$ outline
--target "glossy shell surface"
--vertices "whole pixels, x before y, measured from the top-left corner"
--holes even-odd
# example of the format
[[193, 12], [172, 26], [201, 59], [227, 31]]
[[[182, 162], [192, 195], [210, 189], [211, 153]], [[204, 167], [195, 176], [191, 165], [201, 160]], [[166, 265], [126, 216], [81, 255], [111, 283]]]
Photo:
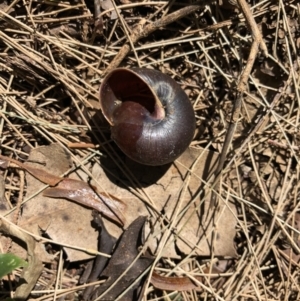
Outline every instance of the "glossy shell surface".
[[187, 96], [175, 80], [164, 74], [158, 71], [147, 69], [130, 69], [119, 68], [112, 71], [103, 81], [100, 88], [100, 103], [104, 115], [111, 125], [112, 138], [124, 153], [132, 159], [140, 163], [148, 165], [161, 165], [169, 163], [173, 161], [182, 154], [192, 141], [195, 129], [195, 120], [193, 108]]

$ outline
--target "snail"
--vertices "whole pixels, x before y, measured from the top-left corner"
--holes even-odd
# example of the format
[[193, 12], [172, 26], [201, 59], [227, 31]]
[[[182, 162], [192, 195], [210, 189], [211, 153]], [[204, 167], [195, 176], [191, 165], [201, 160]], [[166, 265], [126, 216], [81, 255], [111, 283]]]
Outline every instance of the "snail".
[[131, 159], [145, 165], [163, 165], [172, 162], [182, 154], [192, 141], [195, 129], [195, 118], [193, 108], [186, 94], [181, 88], [177, 82], [167, 75], [155, 70], [140, 68], [133, 69], [117, 68], [109, 73], [103, 81], [100, 87], [100, 106], [105, 117], [111, 126], [111, 133], [112, 138], [121, 150]]

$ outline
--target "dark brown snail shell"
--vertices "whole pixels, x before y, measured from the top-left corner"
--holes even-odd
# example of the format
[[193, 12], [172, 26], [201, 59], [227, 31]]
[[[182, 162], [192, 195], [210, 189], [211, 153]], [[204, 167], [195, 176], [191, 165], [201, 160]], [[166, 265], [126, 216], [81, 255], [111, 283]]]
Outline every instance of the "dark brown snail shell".
[[192, 140], [195, 129], [195, 118], [193, 108], [187, 96], [175, 80], [164, 74], [158, 71], [140, 68], [132, 69], [118, 68], [109, 73], [103, 81], [100, 88], [100, 103], [103, 114], [111, 125], [112, 138], [123, 152], [133, 160], [146, 165], [161, 165], [169, 163], [173, 161], [181, 155], [189, 145]]

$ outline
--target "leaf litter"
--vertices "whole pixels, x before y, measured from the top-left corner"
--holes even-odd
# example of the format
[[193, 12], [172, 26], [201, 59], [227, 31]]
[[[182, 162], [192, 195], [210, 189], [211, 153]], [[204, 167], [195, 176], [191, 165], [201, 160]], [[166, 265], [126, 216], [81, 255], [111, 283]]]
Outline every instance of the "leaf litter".
[[[205, 177], [205, 173], [209, 174], [213, 168], [217, 158], [215, 153], [202, 150], [189, 149], [180, 157], [174, 165], [168, 168], [164, 167], [147, 167], [146, 174], [143, 166], [127, 159], [126, 164], [134, 175], [139, 184], [141, 183], [144, 195], [152, 196], [150, 200], [142, 202], [127, 189], [132, 185], [128, 182], [121, 185], [115, 185], [107, 173], [98, 165], [94, 165], [92, 172], [95, 179], [101, 180], [101, 185], [105, 191], [110, 191], [115, 196], [123, 199], [127, 206], [130, 213], [127, 217], [128, 222], [132, 222], [137, 215], [148, 215], [149, 207], [154, 209], [158, 213], [163, 212], [166, 221], [160, 218], [153, 218], [155, 225], [154, 230], [155, 234], [148, 239], [148, 244], [153, 253], [156, 254], [161, 235], [166, 228], [164, 223], [168, 221], [172, 220], [172, 216], [179, 203], [181, 203], [180, 211], [175, 225], [176, 231], [170, 237], [163, 250], [162, 256], [177, 258], [179, 257], [178, 252], [188, 255], [193, 251], [195, 255], [209, 256], [211, 250], [212, 236], [212, 228], [217, 227], [218, 238], [214, 243], [214, 251], [217, 256], [235, 256], [236, 254], [233, 242], [236, 223], [234, 206], [229, 203], [220, 205], [219, 211], [209, 211], [210, 196], [207, 192], [206, 199], [199, 194], [204, 185], [199, 184], [199, 179]], [[118, 174], [119, 170], [108, 158], [104, 164], [104, 167], [106, 163], [111, 173]], [[115, 236], [119, 236], [121, 232], [112, 223], [108, 227]], [[185, 195], [181, 195], [183, 181], [188, 181]], [[195, 169], [192, 175], [188, 175], [191, 168]], [[194, 167], [193, 165], [198, 160]]]
[[[41, 236], [40, 229], [51, 238], [65, 244], [71, 245], [73, 241], [80, 241], [79, 248], [84, 246], [88, 249], [96, 249], [94, 245], [95, 240], [95, 231], [92, 236], [90, 224], [91, 216], [89, 212], [71, 202], [67, 202], [64, 198], [97, 210], [103, 215], [112, 219], [114, 223], [107, 224], [109, 229], [117, 223], [120, 227], [120, 219], [116, 219], [112, 213], [122, 212], [130, 226], [134, 227], [135, 217], [147, 213], [147, 208], [142, 202], [138, 207], [134, 207], [134, 203], [138, 204], [140, 200], [132, 195], [126, 203], [126, 207], [131, 209], [125, 210], [124, 202], [115, 197], [107, 197], [107, 203], [101, 206], [103, 199], [95, 197], [95, 190], [83, 181], [59, 177], [70, 169], [71, 163], [68, 156], [57, 143], [32, 150], [28, 158], [30, 163], [23, 164], [14, 160], [14, 163], [28, 171], [27, 178], [27, 198], [37, 192], [41, 192], [34, 197], [34, 206], [25, 204], [20, 224], [22, 228]], [[166, 244], [172, 246], [165, 249], [166, 254], [161, 254], [164, 256], [179, 257], [175, 249], [175, 244], [180, 252], [188, 254], [196, 248], [195, 255], [199, 254], [200, 249], [202, 256], [209, 256], [210, 246], [213, 242], [212, 231], [211, 220], [218, 219], [227, 226], [217, 231], [218, 238], [215, 244], [215, 256], [236, 256], [233, 241], [235, 230], [235, 221], [234, 216], [230, 211], [226, 210], [226, 206], [221, 206], [219, 210], [224, 212], [217, 217], [216, 212], [207, 216], [200, 213], [200, 218], [194, 213], [198, 210], [186, 210], [176, 228], [180, 229], [184, 223], [183, 231], [176, 233], [176, 240], [173, 236]], [[173, 199], [172, 192], [178, 193], [175, 189], [186, 176], [187, 170], [200, 154], [189, 149], [178, 161], [178, 165], [168, 169], [165, 173], [156, 183], [157, 187], [162, 187], [164, 191], [158, 191], [155, 187], [155, 192], [150, 189], [148, 193], [153, 196], [153, 205], [159, 213], [164, 210], [164, 217], [170, 219], [177, 203]], [[195, 187], [191, 187], [192, 179], [190, 179], [188, 189], [192, 197], [199, 188], [198, 181], [204, 171], [209, 172], [210, 170], [201, 169], [200, 165], [204, 167], [203, 160], [207, 162], [207, 156], [214, 155], [204, 151], [197, 170], [200, 175], [196, 174], [197, 178], [194, 182]], [[69, 261], [73, 261], [87, 259], [86, 254], [65, 248]], [[132, 243], [126, 235], [120, 239], [125, 239], [128, 246], [135, 245], [135, 251], [128, 249], [128, 266], [135, 256], [137, 251], [136, 243]], [[148, 244], [153, 254], [157, 253], [157, 249], [161, 236], [148, 240]], [[44, 261], [51, 261], [52, 257], [44, 251], [44, 245], [40, 244], [38, 254]], [[106, 238], [111, 237], [103, 223], [100, 228]], [[112, 300], [125, 289], [124, 284], [117, 294], [115, 289], [112, 297], [108, 297]], [[159, 232], [163, 231], [161, 225], [148, 230]], [[147, 186], [152, 187], [145, 177], [140, 182]], [[94, 265], [98, 272], [100, 266], [104, 265], [102, 260]], [[138, 176], [137, 169], [142, 166], [136, 165], [137, 171], [133, 165], [131, 169]], [[103, 174], [101, 178], [102, 187], [106, 189]], [[116, 257], [112, 257], [108, 263], [113, 265]], [[12, 247], [14, 253], [19, 254], [18, 248]], [[118, 278], [108, 274], [109, 278], [114, 281]], [[44, 184], [56, 187], [46, 188], [43, 192]], [[182, 208], [187, 207], [188, 202], [182, 202]], [[125, 198], [125, 194], [121, 189], [120, 194]], [[99, 291], [104, 292], [105, 284]], [[137, 239], [133, 234], [130, 239]], [[148, 258], [141, 261], [148, 262]], [[131, 281], [124, 281], [129, 285]], [[151, 177], [156, 176], [151, 172]], [[167, 199], [162, 199], [164, 194]], [[189, 216], [185, 219], [185, 213]], [[201, 241], [207, 242], [201, 245]], [[117, 186], [113, 191], [116, 193]], [[103, 251], [102, 247], [97, 250]], [[150, 263], [154, 260], [149, 258]], [[204, 212], [209, 210], [203, 208]], [[99, 273], [96, 277], [102, 276]], [[6, 158], [2, 156], [2, 161]], [[11, 161], [8, 157], [6, 161]], [[50, 174], [55, 171], [55, 175]], [[205, 220], [209, 221], [206, 225]]]
[[[181, 8], [180, 3], [116, 1], [118, 12], [108, 1], [109, 11], [101, 1], [68, 3], [64, 1], [38, 2], [1, 2], [0, 34], [1, 94], [0, 124], [1, 154], [21, 162], [28, 159], [28, 148], [35, 150], [58, 141], [68, 156], [69, 164], [62, 172], [50, 171], [57, 178], [76, 168], [75, 181], [82, 180], [129, 205], [125, 229], [141, 214], [149, 217], [145, 226], [145, 248], [149, 247], [155, 258], [150, 270], [164, 286], [160, 287], [150, 281], [143, 294], [146, 301], [161, 298], [183, 298], [187, 300], [242, 300], [246, 299], [298, 300], [299, 291], [298, 282], [299, 246], [298, 241], [299, 139], [298, 130], [299, 116], [298, 61], [300, 40], [297, 2], [247, 1], [269, 52], [268, 59], [258, 53], [242, 101], [241, 111], [218, 186], [214, 187], [209, 165], [203, 175], [186, 159], [166, 168], [159, 168], [157, 174], [150, 168], [139, 168], [125, 158], [111, 142], [108, 128], [99, 115], [90, 116], [91, 109], [97, 103], [98, 85], [106, 69], [123, 49], [129, 49], [122, 61], [122, 66], [129, 68], [139, 66], [158, 69], [174, 77], [186, 91], [193, 104], [197, 118], [197, 131], [190, 151], [195, 151], [194, 160], [202, 156], [204, 147], [210, 155], [202, 162], [214, 161], [222, 150], [235, 98], [234, 88], [245, 65], [252, 41], [252, 36], [235, 1], [208, 2], [206, 7], [154, 30], [128, 43], [137, 29], [149, 26]], [[98, 233], [91, 226], [91, 209], [64, 199], [48, 198], [47, 206], [52, 203], [57, 204], [57, 210], [71, 216], [76, 208], [82, 208], [76, 219], [61, 223], [57, 231], [69, 233], [66, 225], [71, 225], [74, 236], [70, 243], [63, 243], [59, 232], [56, 239], [49, 231], [56, 221], [56, 215], [49, 213], [51, 219], [39, 220], [39, 226], [29, 219], [35, 228], [29, 230], [44, 246], [44, 255], [51, 256], [31, 296], [37, 296], [35, 291], [46, 288], [44, 298], [68, 294], [72, 298], [77, 298], [85, 288], [77, 284], [82, 267], [87, 266], [78, 258], [90, 258], [88, 248], [96, 254]], [[33, 187], [28, 174], [24, 185], [21, 172], [14, 167], [4, 167], [1, 162], [4, 185], [1, 219], [22, 225], [24, 213], [32, 206], [35, 212], [35, 198], [21, 203], [40, 190], [28, 192]], [[124, 232], [122, 228], [104, 219], [105, 228], [118, 238]], [[177, 292], [176, 279], [189, 285], [197, 285], [197, 290]], [[212, 215], [210, 210], [211, 191], [218, 196], [217, 208]], [[65, 255], [58, 258], [54, 244], [63, 244]], [[69, 145], [94, 145], [101, 148], [68, 148]], [[102, 4], [98, 24], [94, 9], [97, 3]], [[11, 250], [10, 240], [2, 244], [3, 251]], [[92, 242], [79, 246], [86, 236], [93, 237]], [[8, 283], [1, 281], [1, 290], [9, 292]], [[35, 168], [41, 168], [45, 158], [39, 160]], [[65, 274], [56, 273], [59, 266], [63, 266]], [[82, 230], [80, 238], [74, 237], [80, 226]], [[81, 250], [72, 255], [70, 246]], [[222, 258], [221, 254], [230, 254], [230, 258]], [[41, 210], [40, 216], [45, 218], [45, 212]], [[49, 280], [49, 266], [53, 277]]]

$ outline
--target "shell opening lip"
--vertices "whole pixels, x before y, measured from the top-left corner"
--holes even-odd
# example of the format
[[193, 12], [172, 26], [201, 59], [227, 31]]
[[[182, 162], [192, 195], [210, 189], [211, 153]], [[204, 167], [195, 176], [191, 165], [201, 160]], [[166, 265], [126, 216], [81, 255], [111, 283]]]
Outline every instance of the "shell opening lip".
[[154, 92], [144, 80], [137, 74], [128, 69], [120, 68], [115, 71], [112, 71], [104, 80], [100, 89], [100, 104], [103, 113], [111, 125], [113, 125], [113, 113], [117, 107], [121, 106], [123, 102], [129, 101], [136, 102], [146, 109], [151, 117], [156, 120], [164, 119], [165, 115], [165, 111], [160, 101], [156, 96]]

